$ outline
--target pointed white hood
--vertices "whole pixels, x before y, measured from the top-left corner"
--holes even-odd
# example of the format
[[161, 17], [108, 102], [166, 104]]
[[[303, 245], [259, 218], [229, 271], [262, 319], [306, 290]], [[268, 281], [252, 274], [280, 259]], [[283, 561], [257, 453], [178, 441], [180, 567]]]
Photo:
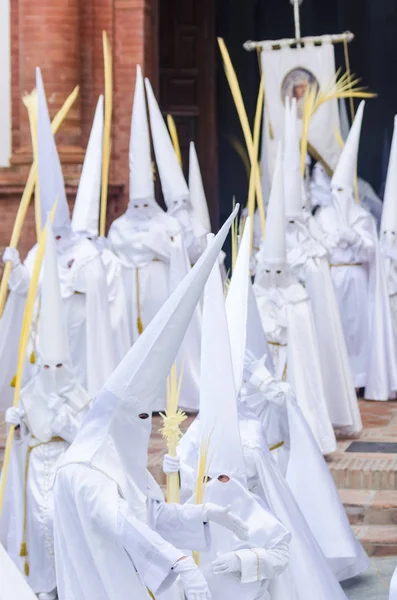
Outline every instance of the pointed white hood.
[[152, 136], [158, 170], [165, 202], [168, 209], [172, 209], [175, 202], [178, 204], [183, 201], [189, 201], [189, 190], [175, 152], [164, 120], [150, 84], [149, 80], [145, 79], [149, 110]]
[[261, 249], [261, 258], [264, 263], [276, 267], [283, 267], [286, 263], [286, 230], [284, 200], [284, 191], [281, 144], [279, 143], [277, 156], [273, 180], [267, 213], [266, 236]]
[[235, 389], [239, 392], [243, 381], [244, 359], [246, 344], [248, 303], [248, 293], [250, 282], [249, 264], [250, 260], [250, 232], [251, 230], [250, 217], [248, 217], [245, 223], [243, 235], [241, 241], [235, 266], [227, 293], [226, 302], [226, 310], [232, 355]]
[[176, 357], [195, 309], [202, 295], [205, 283], [216, 261], [235, 215], [235, 210], [200, 258], [164, 304], [110, 377], [97, 397], [74, 443], [67, 453], [66, 462], [83, 461], [102, 471], [115, 480], [138, 515], [146, 515], [147, 471], [148, 446], [151, 429], [150, 410], [158, 396], [162, 394], [167, 376]]
[[381, 234], [383, 235], [387, 232], [394, 232], [396, 236], [396, 244], [397, 242], [397, 116], [394, 117], [394, 129], [390, 153], [386, 183], [384, 198], [383, 203], [383, 208], [381, 224]]
[[152, 165], [148, 120], [146, 108], [145, 93], [141, 67], [137, 65], [136, 79], [131, 124], [129, 155], [130, 183], [130, 191], [129, 210], [135, 209], [134, 216], [140, 217], [140, 212], [149, 213], [158, 212], [161, 210], [155, 199], [155, 195]]
[[43, 82], [40, 69], [36, 67], [36, 83], [38, 98], [37, 131], [38, 157], [38, 171], [40, 194], [41, 218], [42, 224], [46, 223], [48, 214], [51, 210], [56, 200], [57, 202], [57, 207], [53, 223], [53, 231], [66, 233], [70, 231], [70, 222], [69, 209], [67, 201], [61, 165], [56, 146], [55, 140], [51, 130], [51, 125]]
[[[296, 99], [293, 99], [286, 122], [285, 139], [285, 145], [283, 161], [284, 185], [285, 211], [287, 217], [297, 217], [302, 214], [304, 201], [302, 197], [302, 190], [303, 184], [300, 166], [300, 147], [298, 131], [298, 123]], [[286, 113], [288, 110], [288, 104], [286, 103], [285, 107]]]
[[74, 207], [72, 219], [72, 227], [75, 232], [83, 233], [90, 237], [94, 238], [98, 237], [99, 223], [100, 199], [101, 183], [102, 155], [102, 147], [104, 120], [103, 96], [101, 95], [98, 100], [81, 174]]
[[331, 183], [332, 188], [341, 188], [351, 190], [353, 190], [354, 184], [354, 179], [356, 174], [358, 154], [361, 130], [365, 101], [362, 101], [359, 106], [353, 123], [332, 178]]
[[234, 382], [233, 365], [222, 283], [219, 267], [215, 265], [210, 275], [205, 288], [203, 310], [201, 356], [200, 405], [200, 424], [202, 440], [209, 440], [208, 453], [208, 474], [212, 479], [216, 479], [221, 475], [226, 475], [230, 478], [238, 479], [241, 483], [246, 484], [246, 472], [240, 435], [237, 408], [237, 394]]
[[51, 224], [49, 219], [47, 219], [47, 236], [42, 278], [41, 289], [40, 315], [38, 328], [39, 336], [39, 350], [42, 364], [53, 366], [59, 364], [70, 364], [71, 361], [66, 324], [64, 314], [63, 302], [61, 296], [56, 245]]
[[190, 200], [195, 218], [201, 225], [208, 234], [211, 230], [210, 218], [201, 175], [199, 163], [194, 142], [191, 142], [189, 152], [189, 186]]

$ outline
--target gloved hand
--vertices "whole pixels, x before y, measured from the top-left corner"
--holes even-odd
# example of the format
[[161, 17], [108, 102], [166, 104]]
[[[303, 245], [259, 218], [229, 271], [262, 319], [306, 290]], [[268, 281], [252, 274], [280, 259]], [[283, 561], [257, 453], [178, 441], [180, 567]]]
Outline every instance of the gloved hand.
[[20, 263], [20, 258], [18, 250], [15, 248], [10, 247], [6, 247], [3, 254], [2, 259], [3, 263], [10, 262], [12, 267], [13, 268], [17, 267]]
[[347, 227], [340, 230], [340, 239], [348, 244], [352, 244], [356, 241], [357, 237], [357, 235], [353, 229]]
[[211, 600], [211, 594], [209, 590], [208, 585], [204, 577], [191, 557], [180, 560], [174, 564], [172, 568], [174, 572], [180, 576], [181, 583], [187, 600]]
[[8, 408], [5, 413], [5, 422], [10, 425], [19, 426], [22, 418], [24, 414], [24, 412], [22, 408], [18, 408], [11, 406], [13, 407]]
[[204, 522], [211, 521], [231, 531], [239, 538], [243, 540], [247, 538], [248, 528], [246, 524], [236, 515], [231, 512], [231, 506], [222, 507], [212, 503], [204, 503]]
[[239, 557], [233, 551], [228, 553], [221, 554], [213, 561], [212, 565], [213, 573], [216, 575], [220, 575], [229, 573], [233, 573], [241, 575], [241, 561]]
[[177, 455], [177, 457], [172, 457], [168, 454], [165, 454], [164, 458], [163, 459], [163, 466], [162, 464], [163, 472], [167, 475], [179, 472], [180, 468], [180, 459]]
[[47, 398], [48, 404], [48, 406], [51, 410], [56, 411], [59, 409], [62, 403], [62, 399], [58, 394], [54, 393], [50, 393]]
[[100, 254], [103, 250], [108, 248], [109, 244], [107, 238], [103, 236], [98, 236], [95, 242], [96, 247], [99, 253], [100, 251]]

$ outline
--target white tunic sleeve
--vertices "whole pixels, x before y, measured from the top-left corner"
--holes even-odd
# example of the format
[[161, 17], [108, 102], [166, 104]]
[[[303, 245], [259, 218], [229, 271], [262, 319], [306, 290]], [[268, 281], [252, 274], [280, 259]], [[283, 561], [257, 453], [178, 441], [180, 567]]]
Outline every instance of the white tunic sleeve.
[[192, 550], [203, 551], [208, 550], [210, 543], [210, 531], [209, 524], [204, 524], [203, 511], [203, 505], [186, 504], [184, 505], [154, 501], [152, 504], [152, 511], [153, 527], [164, 539], [180, 548], [184, 548]]
[[173, 565], [185, 555], [162, 538], [158, 533], [139, 520], [135, 518], [126, 501], [120, 498], [119, 503], [117, 524], [120, 540], [123, 546], [144, 583], [151, 591], [155, 595], [171, 586], [176, 577], [172, 570]]
[[30, 277], [29, 272], [27, 268], [24, 264], [20, 264], [11, 270], [9, 281], [9, 289], [17, 294], [22, 296], [26, 296], [28, 292], [30, 284]]
[[241, 583], [250, 583], [256, 581], [261, 581], [266, 579], [270, 580], [276, 577], [284, 571], [288, 564], [290, 554], [288, 541], [283, 540], [271, 548], [267, 549], [261, 548], [245, 549], [237, 551], [236, 554], [239, 558], [241, 562]]

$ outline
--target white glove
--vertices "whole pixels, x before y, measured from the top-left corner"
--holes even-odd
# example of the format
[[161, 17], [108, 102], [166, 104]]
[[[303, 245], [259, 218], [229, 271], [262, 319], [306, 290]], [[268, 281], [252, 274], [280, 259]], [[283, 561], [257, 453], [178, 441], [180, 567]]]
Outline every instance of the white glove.
[[5, 413], [5, 422], [10, 425], [19, 426], [24, 413], [23, 409], [19, 408], [16, 408], [12, 406], [12, 407], [8, 408]]
[[174, 572], [180, 576], [181, 583], [187, 600], [211, 600], [211, 594], [207, 582], [191, 557], [177, 561], [172, 568]]
[[51, 410], [57, 411], [59, 409], [62, 404], [62, 399], [58, 394], [54, 393], [50, 393], [47, 398], [48, 406]]
[[347, 227], [343, 228], [340, 232], [340, 239], [345, 242], [349, 244], [353, 244], [356, 240], [357, 239], [357, 235], [354, 230], [351, 229]]
[[95, 239], [95, 244], [98, 251], [99, 252], [101, 253], [103, 250], [108, 248], [109, 246], [109, 244], [107, 238], [103, 236], [98, 236], [96, 240]]
[[180, 468], [180, 459], [177, 455], [177, 457], [172, 457], [168, 454], [165, 454], [164, 458], [163, 459], [163, 466], [162, 464], [163, 472], [167, 475], [179, 472]]
[[213, 561], [212, 565], [213, 573], [216, 575], [220, 575], [228, 573], [233, 573], [241, 575], [241, 561], [239, 557], [233, 551], [228, 553], [221, 554]]
[[6, 247], [3, 254], [2, 259], [3, 263], [10, 262], [12, 267], [13, 268], [17, 267], [20, 263], [20, 259], [18, 250], [15, 248], [10, 247]]
[[231, 506], [222, 507], [212, 503], [206, 503], [204, 506], [204, 522], [211, 521], [231, 531], [239, 538], [243, 540], [247, 538], [248, 528], [246, 524], [236, 515], [231, 512]]

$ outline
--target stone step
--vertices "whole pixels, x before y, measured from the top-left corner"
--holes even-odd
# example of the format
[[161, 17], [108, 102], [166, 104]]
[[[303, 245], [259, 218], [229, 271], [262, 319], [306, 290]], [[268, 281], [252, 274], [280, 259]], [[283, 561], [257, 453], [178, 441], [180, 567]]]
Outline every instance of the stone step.
[[352, 528], [356, 536], [362, 544], [369, 556], [393, 556], [397, 555], [397, 525], [354, 525]]
[[393, 491], [397, 490], [397, 454], [372, 454], [354, 453], [336, 452], [328, 458], [327, 462], [335, 482], [339, 489], [361, 490], [386, 490]]
[[349, 520], [352, 525], [386, 525], [397, 526], [397, 491], [380, 490], [380, 491], [341, 489], [339, 493], [346, 510]]

